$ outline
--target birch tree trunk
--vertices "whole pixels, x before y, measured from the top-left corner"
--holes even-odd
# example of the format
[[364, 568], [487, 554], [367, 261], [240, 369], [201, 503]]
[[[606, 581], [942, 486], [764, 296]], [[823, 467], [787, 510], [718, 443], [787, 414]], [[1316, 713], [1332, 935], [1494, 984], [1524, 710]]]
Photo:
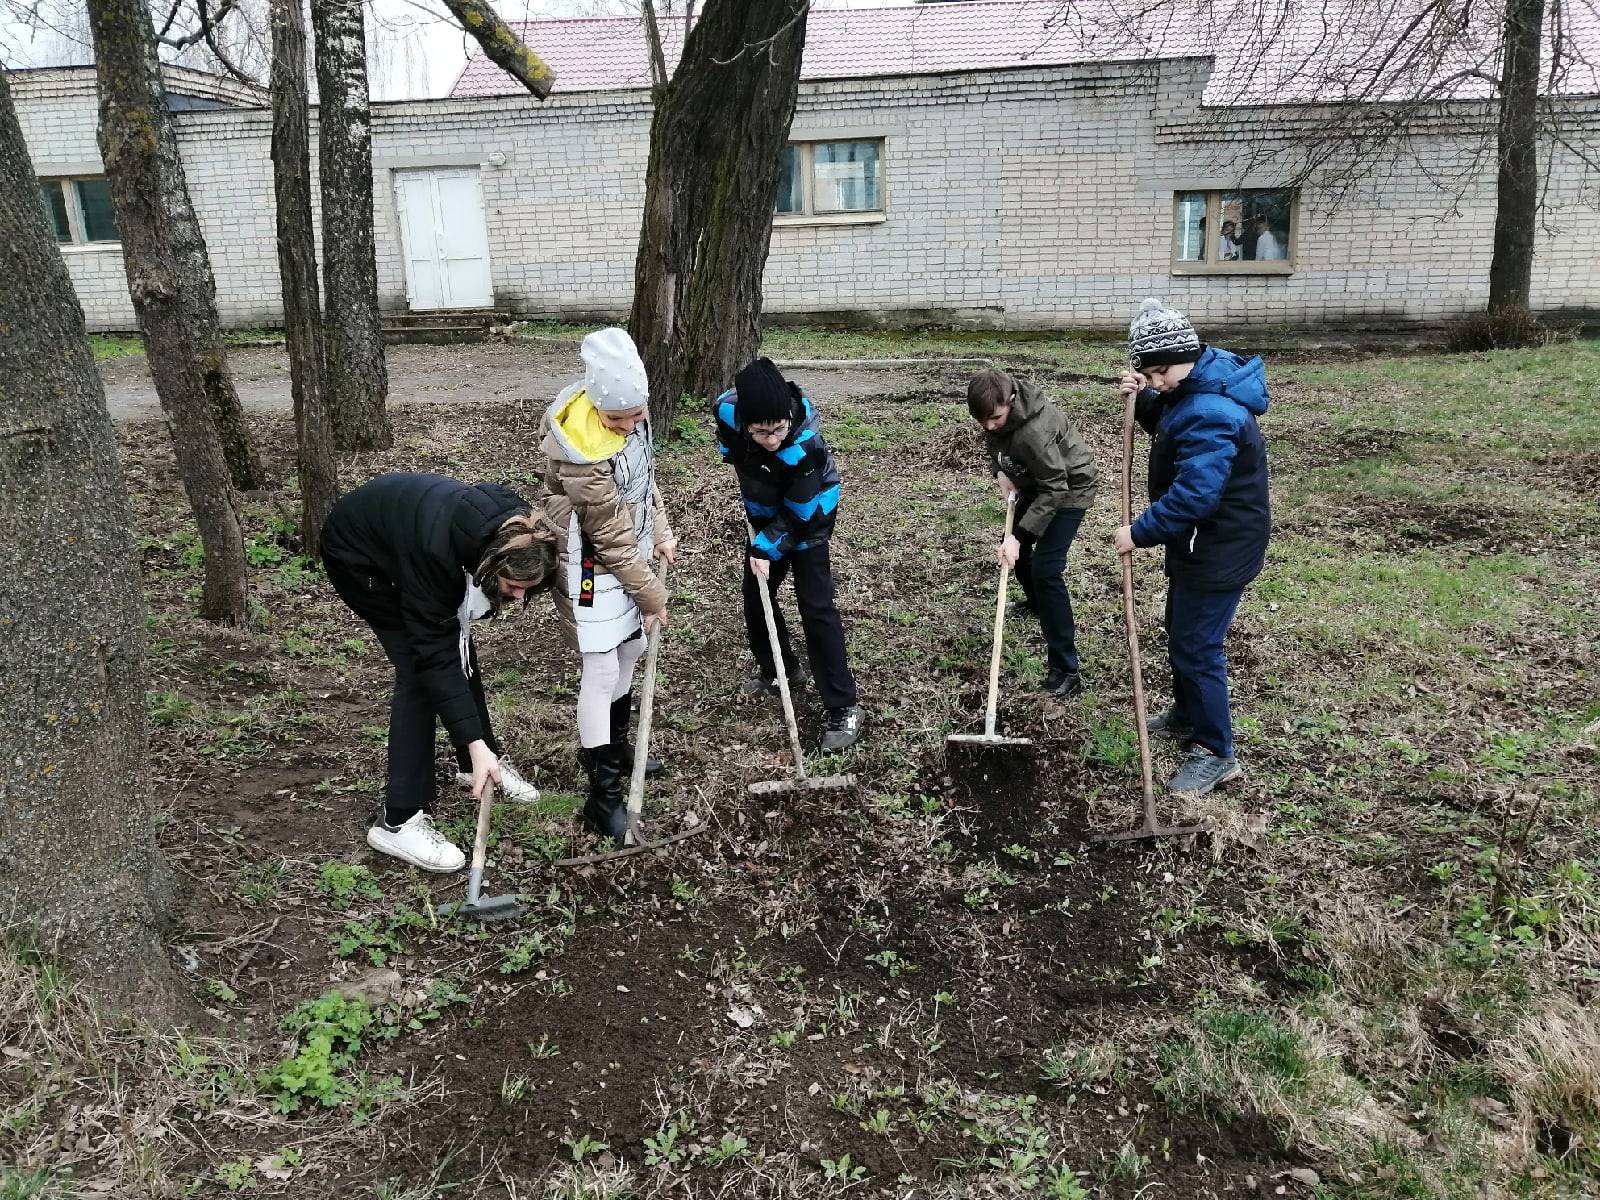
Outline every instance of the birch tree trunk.
[[387, 377], [377, 293], [370, 113], [362, 0], [311, 0], [319, 99], [319, 154], [323, 236], [325, 388], [337, 446], [347, 450], [387, 449], [394, 440], [386, 411]]
[[307, 88], [307, 43], [301, 0], [272, 0], [271, 19], [273, 50], [271, 89], [273, 116], [272, 152], [276, 206], [277, 247], [297, 435], [301, 510], [302, 554], [319, 559], [321, 528], [338, 495], [333, 434], [324, 392], [324, 359], [319, 290], [312, 215], [309, 151], [309, 106]]

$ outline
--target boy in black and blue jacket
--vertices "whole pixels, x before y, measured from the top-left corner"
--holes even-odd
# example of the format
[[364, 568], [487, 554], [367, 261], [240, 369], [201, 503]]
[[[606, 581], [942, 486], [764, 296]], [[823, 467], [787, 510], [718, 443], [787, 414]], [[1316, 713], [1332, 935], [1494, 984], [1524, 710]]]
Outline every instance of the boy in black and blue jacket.
[[[822, 437], [819, 418], [809, 399], [766, 358], [759, 358], [737, 373], [734, 386], [715, 400], [714, 413], [721, 456], [735, 467], [753, 535], [744, 564], [743, 599], [749, 644], [760, 672], [745, 690], [755, 694], [775, 687], [776, 668], [758, 588], [766, 585], [771, 596], [791, 571], [813, 678], [827, 715], [821, 747], [827, 752], [848, 749], [859, 737], [865, 716], [847, 660], [844, 630], [837, 607], [828, 548], [840, 496], [840, 475]], [[774, 614], [786, 676], [794, 682], [798, 675], [784, 616], [773, 595]]]
[[1234, 753], [1224, 641], [1246, 587], [1263, 569], [1271, 525], [1267, 449], [1257, 418], [1267, 411], [1269, 404], [1263, 361], [1202, 344], [1186, 316], [1147, 298], [1130, 326], [1130, 371], [1121, 381], [1122, 396], [1136, 395], [1135, 417], [1152, 437], [1148, 477], [1150, 504], [1131, 524], [1114, 531], [1117, 553], [1164, 545], [1169, 586], [1166, 619], [1174, 695], [1172, 708], [1148, 720], [1148, 730], [1184, 740], [1186, 761], [1168, 785], [1179, 796], [1198, 796], [1243, 774]]

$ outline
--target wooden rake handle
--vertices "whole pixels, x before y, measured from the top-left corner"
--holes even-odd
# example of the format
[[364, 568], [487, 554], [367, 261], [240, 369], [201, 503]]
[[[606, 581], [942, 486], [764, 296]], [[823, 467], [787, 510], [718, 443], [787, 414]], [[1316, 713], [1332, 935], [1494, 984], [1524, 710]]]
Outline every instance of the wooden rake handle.
[[[1136, 619], [1134, 597], [1133, 554], [1121, 554], [1121, 584], [1126, 634], [1130, 663], [1137, 738], [1141, 769], [1143, 797], [1147, 825], [1153, 825], [1155, 808], [1152, 760], [1147, 722], [1147, 710], [1143, 683], [1142, 666]], [[1123, 455], [1121, 479], [1121, 499], [1122, 525], [1129, 526], [1132, 522], [1132, 465], [1134, 446], [1135, 407], [1137, 396], [1137, 391], [1126, 399], [1123, 423]]]
[[[797, 778], [803, 783], [808, 777], [781, 646], [778, 635], [773, 601], [770, 592], [770, 578], [764, 579], [747, 565], [755, 579], [763, 611], [769, 644], [771, 651]], [[754, 526], [747, 523], [750, 539], [755, 537]]]
[[[1003, 633], [1007, 590], [1010, 568], [1002, 556], [1001, 562], [992, 640], [991, 659], [984, 736], [993, 738], [996, 734], [997, 718], [998, 688], [1003, 642]], [[1016, 498], [1013, 491], [1006, 497], [1005, 528], [1002, 543], [1012, 535]]]
[[486, 862], [487, 844], [491, 826], [491, 818], [495, 786], [493, 779], [486, 779], [481, 795], [477, 816], [475, 836], [470, 866], [466, 898], [468, 905], [475, 905], [480, 897], [482, 876]]

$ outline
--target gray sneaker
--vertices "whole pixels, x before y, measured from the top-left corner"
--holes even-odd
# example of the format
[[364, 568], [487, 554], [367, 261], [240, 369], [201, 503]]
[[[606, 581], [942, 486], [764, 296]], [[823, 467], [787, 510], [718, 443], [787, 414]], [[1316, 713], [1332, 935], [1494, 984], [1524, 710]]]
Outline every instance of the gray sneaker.
[[865, 710], [861, 705], [827, 710], [825, 726], [821, 741], [821, 749], [826, 753], [840, 752], [849, 748], [859, 739], [866, 715]]
[[[778, 690], [776, 677], [763, 674], [758, 670], [746, 678], [739, 689], [741, 696], [759, 696], [769, 694], [777, 695]], [[809, 677], [804, 667], [797, 667], [787, 673], [791, 692], [798, 691], [807, 685]]]
[[1184, 764], [1168, 782], [1168, 789], [1175, 797], [1194, 798], [1208, 793], [1223, 784], [1242, 777], [1243, 773], [1236, 758], [1219, 756], [1196, 744], [1186, 750]]
[[1175, 708], [1168, 709], [1147, 719], [1147, 729], [1150, 734], [1172, 737], [1182, 740], [1191, 737], [1193, 733], [1193, 727], [1191, 723], [1179, 717]]

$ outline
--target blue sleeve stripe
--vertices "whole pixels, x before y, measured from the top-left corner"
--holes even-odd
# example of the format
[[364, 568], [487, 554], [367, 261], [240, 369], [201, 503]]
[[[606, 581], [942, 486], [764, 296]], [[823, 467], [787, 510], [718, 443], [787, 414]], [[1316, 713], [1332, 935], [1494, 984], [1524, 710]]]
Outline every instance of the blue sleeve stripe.
[[818, 514], [830, 514], [836, 510], [839, 499], [840, 485], [836, 484], [820, 492], [810, 500], [799, 502], [785, 498], [784, 504], [802, 519], [808, 520]]
[[737, 428], [734, 402], [728, 398], [733, 394], [728, 392], [718, 399], [716, 407], [716, 414], [719, 421], [731, 429]]
[[763, 504], [745, 497], [744, 503], [747, 511], [756, 516], [768, 518], [776, 515], [778, 510], [777, 506]]
[[765, 531], [760, 531], [752, 541], [752, 546], [770, 555], [777, 556], [781, 554], [780, 543], [774, 541], [768, 537]]
[[805, 459], [806, 451], [802, 445], [796, 443], [779, 449], [775, 455], [788, 466], [797, 466]]

